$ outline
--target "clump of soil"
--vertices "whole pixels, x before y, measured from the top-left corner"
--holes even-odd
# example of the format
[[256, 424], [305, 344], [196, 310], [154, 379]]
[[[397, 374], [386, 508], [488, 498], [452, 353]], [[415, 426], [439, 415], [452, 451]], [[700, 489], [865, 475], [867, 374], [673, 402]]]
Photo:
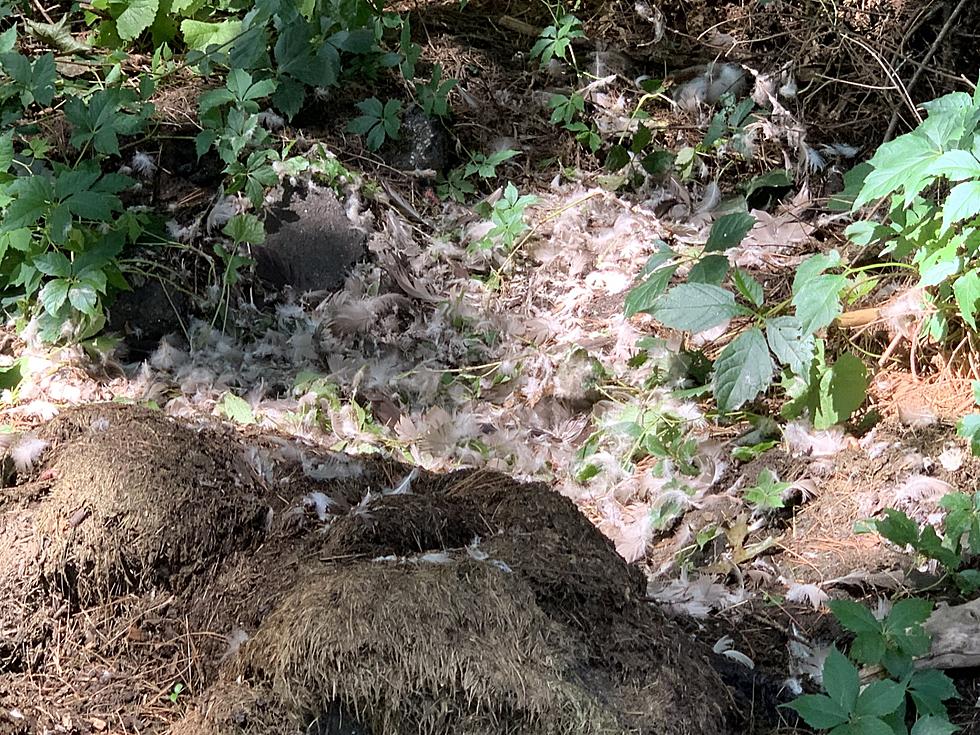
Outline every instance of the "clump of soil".
[[54, 482], [36, 517], [37, 528], [49, 541], [43, 566], [45, 576], [84, 604], [110, 599], [122, 593], [177, 585], [236, 549], [249, 548], [262, 538], [269, 507], [260, 499], [261, 491], [237, 443], [231, 438], [205, 434], [176, 424], [156, 411], [106, 404], [74, 411], [46, 427], [45, 436], [68, 436], [48, 465]]
[[120, 731], [200, 733], [391, 733], [731, 733], [730, 700], [705, 648], [642, 599], [643, 580], [569, 501], [540, 484], [522, 485], [499, 474], [467, 472], [417, 478], [408, 494], [391, 494], [391, 465], [368, 466], [357, 478], [317, 483], [297, 472], [279, 471], [274, 493], [258, 480], [245, 461], [246, 448], [233, 433], [182, 426], [152, 411], [125, 405], [97, 405], [66, 413], [41, 432], [52, 445], [25, 487], [0, 490], [0, 712], [15, 711], [14, 732], [29, 732], [68, 722], [68, 732], [95, 732], [111, 724]]

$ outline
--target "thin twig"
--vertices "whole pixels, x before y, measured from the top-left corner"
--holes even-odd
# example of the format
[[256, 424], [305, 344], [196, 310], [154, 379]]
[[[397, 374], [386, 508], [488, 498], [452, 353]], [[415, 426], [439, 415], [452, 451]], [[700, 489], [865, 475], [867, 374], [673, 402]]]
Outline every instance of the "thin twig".
[[[948, 33], [951, 29], [956, 18], [966, 4], [968, 0], [960, 0], [937, 35], [932, 45], [913, 75], [906, 88], [907, 97], [924, 71], [925, 67], [936, 53]], [[897, 126], [899, 114], [897, 107], [893, 112], [884, 139], [885, 143], [891, 139]]]

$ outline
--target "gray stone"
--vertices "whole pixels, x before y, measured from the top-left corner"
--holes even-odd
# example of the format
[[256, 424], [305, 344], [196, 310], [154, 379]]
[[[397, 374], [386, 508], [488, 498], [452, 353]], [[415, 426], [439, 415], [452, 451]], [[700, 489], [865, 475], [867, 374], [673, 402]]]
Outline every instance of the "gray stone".
[[403, 171], [430, 170], [442, 173], [448, 166], [449, 143], [447, 133], [439, 120], [427, 117], [419, 107], [413, 106], [404, 114], [399, 134], [399, 139], [387, 145], [384, 152], [386, 161], [390, 166]]
[[332, 191], [319, 189], [307, 191], [289, 190], [280, 205], [272, 210], [266, 220], [267, 238], [265, 244], [254, 249], [257, 276], [277, 288], [289, 286], [300, 292], [324, 290], [334, 291], [340, 289], [354, 264], [365, 256], [366, 234], [352, 225], [340, 203]]

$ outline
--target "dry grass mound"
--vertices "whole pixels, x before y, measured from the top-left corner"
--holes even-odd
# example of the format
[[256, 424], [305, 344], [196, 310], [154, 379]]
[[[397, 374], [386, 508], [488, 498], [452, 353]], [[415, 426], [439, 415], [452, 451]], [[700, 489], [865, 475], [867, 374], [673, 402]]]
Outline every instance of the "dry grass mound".
[[[386, 493], [407, 470], [382, 463], [351, 479], [313, 483], [295, 467], [278, 466], [274, 496], [247, 469], [241, 442], [232, 434], [183, 426], [152, 411], [118, 404], [68, 411], [40, 434], [50, 445], [43, 462], [19, 487], [0, 490], [0, 710], [20, 713], [15, 732], [33, 732], [71, 721], [71, 732], [96, 732], [110, 723], [121, 731], [194, 733], [379, 735], [383, 733], [724, 733], [732, 731], [723, 682], [710, 664], [707, 649], [642, 600], [643, 580], [569, 501], [541, 484], [522, 485], [500, 474], [477, 472], [418, 477], [408, 494]], [[326, 518], [305, 502], [312, 490], [335, 500]]]
[[272, 690], [307, 722], [341, 701], [372, 732], [467, 733], [590, 733], [623, 732], [616, 719], [578, 680], [575, 672], [586, 665], [584, 646], [539, 609], [530, 590], [515, 573], [466, 558], [456, 561], [367, 562], [317, 569], [290, 594], [248, 645], [241, 664], [245, 677], [271, 681]]
[[131, 590], [145, 590], [155, 586], [175, 587], [235, 549], [247, 548], [262, 539], [268, 510], [259, 487], [244, 458], [242, 446], [231, 437], [183, 427], [152, 410], [114, 405], [97, 405], [69, 412], [48, 426], [45, 434], [56, 444], [49, 470], [54, 480], [47, 499], [38, 513], [37, 526], [50, 541], [43, 566], [47, 577], [82, 602], [105, 600]]

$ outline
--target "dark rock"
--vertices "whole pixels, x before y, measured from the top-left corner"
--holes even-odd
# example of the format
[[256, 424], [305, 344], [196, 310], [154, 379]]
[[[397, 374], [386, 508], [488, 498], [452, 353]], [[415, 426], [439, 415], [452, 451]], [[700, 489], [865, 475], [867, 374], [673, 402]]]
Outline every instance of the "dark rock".
[[385, 159], [390, 166], [403, 171], [425, 170], [444, 171], [448, 166], [449, 145], [447, 133], [440, 121], [429, 117], [417, 106], [413, 106], [404, 114], [398, 140], [392, 141], [386, 152]]
[[257, 276], [277, 288], [289, 286], [301, 292], [319, 290], [338, 290], [355, 263], [364, 257], [366, 234], [353, 226], [333, 192], [329, 190], [312, 190], [305, 192], [289, 189], [280, 206], [272, 211], [266, 221], [268, 235], [265, 244], [254, 249]]

